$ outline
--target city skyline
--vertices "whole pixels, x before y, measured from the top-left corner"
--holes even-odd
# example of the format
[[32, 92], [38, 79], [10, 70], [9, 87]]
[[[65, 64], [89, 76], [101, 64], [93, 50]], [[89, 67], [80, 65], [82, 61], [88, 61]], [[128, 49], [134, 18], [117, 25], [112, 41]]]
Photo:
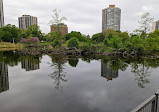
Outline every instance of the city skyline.
[[[106, 0], [101, 0], [99, 1], [95, 0], [91, 2], [82, 0], [80, 2], [75, 0], [75, 1], [70, 0], [66, 1], [59, 0], [55, 0], [37, 1], [38, 0], [30, 1], [25, 1], [15, 0], [14, 3], [10, 0], [4, 2], [5, 22], [7, 24], [14, 24], [18, 26], [17, 18], [21, 15], [26, 14], [32, 15], [38, 17], [39, 25], [44, 33], [49, 33], [50, 31], [50, 27], [48, 23], [51, 19], [52, 11], [53, 9], [57, 9], [61, 10], [61, 16], [64, 16], [69, 20], [65, 22], [68, 26], [69, 28], [69, 32], [72, 31], [79, 31], [85, 34], [89, 34], [91, 35], [102, 31], [101, 25], [102, 23], [102, 9], [109, 6], [110, 4], [114, 4], [119, 7], [120, 7], [122, 11], [121, 20], [122, 20], [121, 25], [121, 31], [129, 31], [131, 32], [137, 28], [140, 17], [143, 12], [150, 12], [155, 19], [159, 18], [159, 15], [157, 15], [157, 10], [158, 8], [156, 4], [159, 3], [159, 1], [155, 0], [149, 1], [150, 0], [142, 1], [132, 0], [128, 1], [124, 0], [119, 1], [115, 0], [110, 1]], [[70, 7], [70, 2], [71, 4], [73, 3], [75, 5], [71, 6]], [[29, 4], [31, 5], [26, 5]], [[76, 7], [79, 6], [81, 7]]]

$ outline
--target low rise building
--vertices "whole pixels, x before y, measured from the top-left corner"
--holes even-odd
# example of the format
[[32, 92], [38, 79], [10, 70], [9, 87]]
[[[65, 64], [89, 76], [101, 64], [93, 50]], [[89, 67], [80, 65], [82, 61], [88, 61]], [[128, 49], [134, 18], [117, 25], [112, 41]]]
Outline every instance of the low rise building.
[[58, 24], [60, 25], [53, 25], [49, 26], [51, 27], [51, 32], [60, 32], [64, 35], [68, 33], [68, 29], [67, 25], [63, 24]]

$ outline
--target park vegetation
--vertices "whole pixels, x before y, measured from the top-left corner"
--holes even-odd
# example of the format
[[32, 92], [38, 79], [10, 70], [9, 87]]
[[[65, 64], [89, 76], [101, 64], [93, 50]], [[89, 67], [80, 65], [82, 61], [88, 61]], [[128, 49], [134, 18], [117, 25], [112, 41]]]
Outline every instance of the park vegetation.
[[[51, 32], [47, 34], [42, 33], [39, 26], [35, 25], [33, 25], [26, 29], [27, 30], [17, 28], [15, 25], [11, 25], [9, 24], [1, 28], [0, 29], [0, 41], [3, 42], [18, 43], [31, 45], [29, 44], [35, 44], [39, 46], [42, 45], [46, 45], [50, 47], [48, 48], [52, 47], [52, 49], [59, 49], [59, 51], [62, 49], [75, 48], [79, 50], [84, 51], [88, 53], [97, 53], [101, 54], [118, 53], [122, 54], [123, 56], [131, 54], [132, 55], [139, 55], [159, 53], [159, 31], [157, 30], [153, 32], [150, 32], [150, 24], [152, 23], [153, 19], [154, 18], [151, 18], [149, 13], [144, 13], [141, 18], [141, 21], [139, 21], [140, 27], [139, 25], [139, 29], [135, 30], [134, 33], [123, 32], [119, 31], [115, 31], [112, 29], [108, 29], [103, 32], [95, 34], [91, 37], [89, 35], [85, 35], [80, 32], [76, 31], [73, 31], [67, 34], [63, 35], [62, 34], [61, 32], [57, 30], [56, 32]], [[59, 11], [55, 10], [53, 12], [54, 14], [52, 22], [51, 20], [51, 25], [56, 25], [59, 30], [59, 24], [63, 24], [63, 20], [67, 20], [66, 19], [65, 17], [60, 18], [59, 13]]]

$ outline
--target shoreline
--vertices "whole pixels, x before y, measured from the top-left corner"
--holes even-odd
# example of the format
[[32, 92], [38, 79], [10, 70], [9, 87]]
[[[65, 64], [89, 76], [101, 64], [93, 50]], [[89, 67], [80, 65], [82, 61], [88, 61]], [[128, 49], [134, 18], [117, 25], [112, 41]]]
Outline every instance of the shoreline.
[[89, 49], [90, 48], [84, 49], [78, 48], [80, 49], [73, 48], [69, 49], [64, 47], [63, 46], [59, 48], [59, 47], [54, 48], [50, 45], [36, 44], [23, 44], [19, 43], [15, 44], [2, 42], [0, 44], [0, 51], [21, 51], [19, 52], [23, 55], [39, 55], [44, 54], [57, 55], [74, 56], [93, 56], [102, 57], [106, 56], [114, 57], [129, 58], [129, 57], [133, 58], [137, 57], [149, 59], [159, 59], [159, 53], [157, 52], [144, 51], [142, 54], [134, 53], [136, 52], [128, 53], [126, 51], [118, 49], [118, 50], [106, 51], [101, 51], [99, 52], [96, 47], [95, 50]]

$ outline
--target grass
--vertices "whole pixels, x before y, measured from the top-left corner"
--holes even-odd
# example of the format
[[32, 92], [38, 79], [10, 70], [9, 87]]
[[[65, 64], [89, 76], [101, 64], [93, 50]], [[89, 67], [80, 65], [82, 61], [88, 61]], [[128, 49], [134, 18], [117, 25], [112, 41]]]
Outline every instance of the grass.
[[20, 43], [12, 44], [14, 43], [4, 42], [0, 42], [0, 50], [4, 50], [5, 48], [5, 50], [10, 49], [8, 50], [13, 49], [14, 50], [15, 49], [19, 49], [23, 48], [23, 45]]

